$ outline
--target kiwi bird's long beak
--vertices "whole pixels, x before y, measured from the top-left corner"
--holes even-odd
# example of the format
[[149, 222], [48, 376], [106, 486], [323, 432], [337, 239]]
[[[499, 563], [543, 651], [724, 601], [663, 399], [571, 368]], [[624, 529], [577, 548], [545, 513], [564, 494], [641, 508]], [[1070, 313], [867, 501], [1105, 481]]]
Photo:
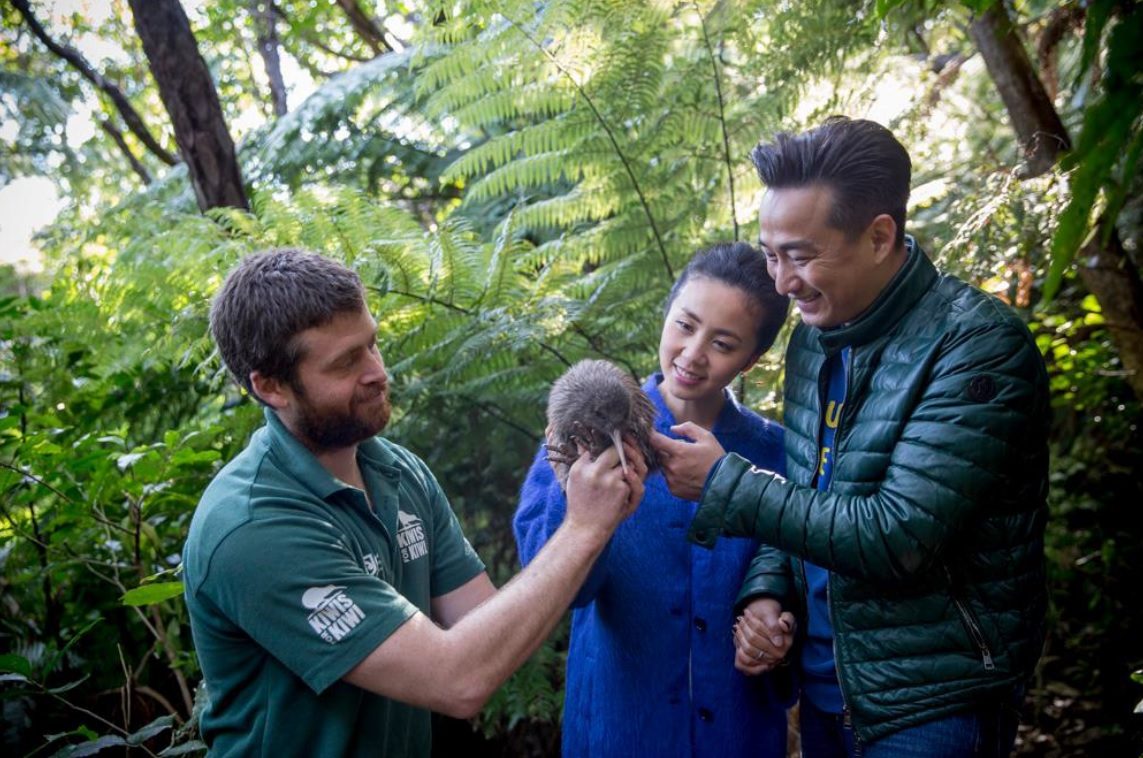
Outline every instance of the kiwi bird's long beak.
[[611, 438], [618, 452], [622, 468], [625, 475], [628, 473], [628, 468], [623, 447], [621, 433], [619, 429], [616, 429], [611, 432]]

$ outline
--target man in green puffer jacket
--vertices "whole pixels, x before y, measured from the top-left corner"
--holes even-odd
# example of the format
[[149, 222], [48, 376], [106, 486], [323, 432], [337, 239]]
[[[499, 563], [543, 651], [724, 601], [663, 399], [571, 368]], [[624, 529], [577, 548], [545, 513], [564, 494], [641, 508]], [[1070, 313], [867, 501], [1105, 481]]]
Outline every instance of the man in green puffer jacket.
[[[911, 167], [907, 152], [888, 130], [874, 122], [836, 118], [802, 135], [781, 134], [751, 154], [767, 190], [760, 207], [760, 243], [779, 292], [790, 296], [802, 315], [788, 346], [785, 387], [787, 480], [723, 452], [711, 434], [686, 424], [676, 429], [695, 443], [656, 438], [672, 492], [702, 502], [689, 531], [692, 541], [711, 547], [720, 534], [755, 537], [790, 554], [746, 580], [767, 592], [739, 598], [741, 608], [767, 596], [804, 611], [799, 650], [791, 654], [801, 673], [801, 734], [805, 756], [997, 756], [1011, 752], [1023, 688], [1041, 653], [1046, 603], [1043, 539], [1046, 516], [1048, 393], [1044, 363], [1025, 325], [1003, 303], [952, 277], [940, 274], [917, 244], [903, 233]], [[739, 647], [747, 649], [767, 630], [751, 625], [749, 612], [737, 630]]]

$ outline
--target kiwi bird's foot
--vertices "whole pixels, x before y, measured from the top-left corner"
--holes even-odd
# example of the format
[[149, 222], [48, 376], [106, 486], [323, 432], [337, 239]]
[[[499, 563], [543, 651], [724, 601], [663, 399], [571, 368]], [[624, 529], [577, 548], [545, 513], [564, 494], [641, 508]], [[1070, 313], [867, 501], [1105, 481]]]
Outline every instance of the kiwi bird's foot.
[[550, 463], [562, 464], [568, 466], [572, 465], [576, 461], [576, 456], [569, 454], [568, 445], [564, 444], [555, 445], [545, 444], [545, 448], [547, 452], [546, 460]]

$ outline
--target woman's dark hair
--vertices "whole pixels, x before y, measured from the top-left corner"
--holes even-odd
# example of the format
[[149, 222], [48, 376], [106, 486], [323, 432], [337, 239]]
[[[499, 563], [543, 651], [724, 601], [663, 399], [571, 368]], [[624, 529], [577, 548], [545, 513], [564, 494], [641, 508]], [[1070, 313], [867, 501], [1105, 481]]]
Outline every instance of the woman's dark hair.
[[674, 301], [685, 284], [693, 278], [706, 278], [742, 290], [759, 311], [756, 331], [756, 354], [762, 354], [771, 347], [787, 317], [790, 300], [776, 291], [774, 282], [767, 271], [764, 258], [757, 249], [744, 242], [729, 243], [718, 243], [695, 254], [680, 274], [671, 289], [665, 307], [665, 313], [669, 312]]
[[213, 302], [210, 313], [210, 328], [223, 361], [235, 380], [260, 401], [250, 382], [250, 373], [257, 371], [264, 376], [295, 384], [297, 364], [304, 358], [298, 335], [305, 330], [327, 324], [340, 314], [357, 312], [365, 307], [364, 289], [358, 275], [337, 262], [316, 254], [296, 249], [273, 249], [254, 254], [242, 260], [229, 274]]
[[771, 143], [761, 143], [752, 150], [751, 157], [762, 182], [770, 189], [801, 188], [819, 184], [830, 188], [834, 196], [829, 223], [852, 239], [861, 233], [878, 215], [887, 214], [896, 222], [895, 246], [900, 247], [904, 241], [907, 203], [911, 178], [911, 162], [906, 150], [887, 128], [872, 121], [833, 116], [820, 126], [801, 134], [777, 133]]

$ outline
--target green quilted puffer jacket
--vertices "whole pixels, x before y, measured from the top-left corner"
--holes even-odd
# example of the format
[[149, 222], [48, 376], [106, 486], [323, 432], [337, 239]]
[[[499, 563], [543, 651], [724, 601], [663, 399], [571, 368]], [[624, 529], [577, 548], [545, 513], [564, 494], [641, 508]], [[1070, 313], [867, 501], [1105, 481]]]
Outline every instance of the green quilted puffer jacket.
[[[1029, 677], [1041, 652], [1046, 603], [1043, 539], [1046, 518], [1048, 393], [1044, 363], [1028, 330], [1005, 305], [956, 279], [941, 275], [911, 239], [907, 262], [870, 309], [853, 323], [825, 331], [802, 324], [795, 329], [787, 354], [785, 400], [787, 481], [759, 470], [735, 455], [724, 456], [710, 476], [689, 535], [694, 542], [711, 547], [720, 534], [749, 536], [830, 570], [829, 609], [834, 631], [834, 650], [843, 697], [859, 740], [867, 741], [998, 698]], [[847, 398], [836, 434], [832, 480], [826, 493], [811, 486], [818, 457], [826, 357], [851, 345]], [[804, 575], [774, 550], [772, 563], [756, 561], [746, 584], [751, 594], [765, 593], [795, 604], [804, 598]]]

